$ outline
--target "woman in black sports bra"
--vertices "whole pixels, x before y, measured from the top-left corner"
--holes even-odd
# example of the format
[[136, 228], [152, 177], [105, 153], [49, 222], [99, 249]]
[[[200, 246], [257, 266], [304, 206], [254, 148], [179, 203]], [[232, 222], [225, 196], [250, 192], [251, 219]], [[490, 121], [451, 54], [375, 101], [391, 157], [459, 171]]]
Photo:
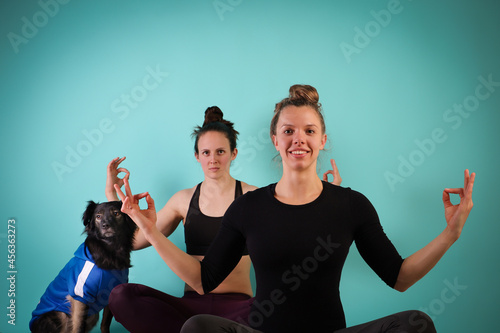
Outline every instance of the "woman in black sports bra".
[[[238, 133], [233, 127], [233, 123], [223, 119], [223, 113], [217, 106], [206, 109], [204, 125], [195, 128], [193, 135], [195, 139], [195, 157], [199, 161], [204, 173], [204, 181], [194, 187], [177, 192], [157, 214], [157, 229], [168, 237], [183, 220], [185, 230], [186, 252], [201, 261], [218, 230], [225, 212], [234, 199], [256, 187], [234, 179], [229, 173], [231, 161], [237, 157], [236, 141]], [[200, 295], [186, 284], [184, 297], [178, 298], [140, 284], [128, 284], [120, 285], [112, 291], [110, 298], [110, 307], [117, 321], [131, 332], [179, 332], [184, 322], [195, 314], [212, 314], [246, 323], [253, 298], [253, 294], [250, 279], [250, 271], [251, 261], [246, 252], [236, 267], [216, 289], [205, 295]], [[126, 157], [114, 159], [109, 163], [106, 190], [107, 200], [118, 200], [113, 185], [123, 186], [123, 179], [118, 178], [118, 173], [123, 172], [129, 177], [129, 171], [118, 166]], [[150, 246], [140, 230], [135, 237], [134, 249], [141, 249]], [[334, 161], [332, 160], [333, 171], [326, 171], [324, 178], [331, 172], [334, 177], [334, 183], [339, 185], [341, 181]]]

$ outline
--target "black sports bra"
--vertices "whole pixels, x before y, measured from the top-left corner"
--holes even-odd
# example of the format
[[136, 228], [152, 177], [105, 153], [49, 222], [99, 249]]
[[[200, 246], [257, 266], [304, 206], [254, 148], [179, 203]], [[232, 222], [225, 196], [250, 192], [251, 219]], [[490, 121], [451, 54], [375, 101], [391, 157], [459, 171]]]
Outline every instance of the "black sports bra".
[[[191, 199], [184, 225], [184, 230], [186, 246], [186, 252], [191, 255], [204, 255], [217, 234], [222, 222], [222, 217], [213, 217], [204, 215], [199, 208], [199, 200], [201, 185], [201, 183], [199, 183]], [[235, 195], [235, 199], [243, 194], [242, 191], [241, 182], [236, 179]], [[248, 254], [246, 249], [244, 255]]]

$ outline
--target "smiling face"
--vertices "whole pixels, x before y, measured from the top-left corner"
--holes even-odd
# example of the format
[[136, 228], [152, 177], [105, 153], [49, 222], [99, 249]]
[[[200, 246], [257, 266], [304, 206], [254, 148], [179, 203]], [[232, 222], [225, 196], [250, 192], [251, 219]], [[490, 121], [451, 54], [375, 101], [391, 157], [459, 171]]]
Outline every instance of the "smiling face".
[[302, 170], [311, 167], [316, 168], [316, 164], [319, 153], [324, 147], [327, 139], [326, 134], [323, 133], [320, 119], [316, 111], [312, 108], [308, 106], [295, 106], [291, 105], [286, 107], [282, 110], [276, 125], [276, 134], [272, 136], [273, 142], [282, 159], [284, 168], [290, 168], [293, 170]]
[[215, 131], [210, 131], [200, 135], [198, 142], [198, 153], [195, 153], [195, 157], [200, 163], [205, 176], [209, 178], [217, 178], [229, 173], [230, 165], [231, 161], [235, 159], [237, 154], [237, 149], [231, 150], [229, 141], [223, 133]]

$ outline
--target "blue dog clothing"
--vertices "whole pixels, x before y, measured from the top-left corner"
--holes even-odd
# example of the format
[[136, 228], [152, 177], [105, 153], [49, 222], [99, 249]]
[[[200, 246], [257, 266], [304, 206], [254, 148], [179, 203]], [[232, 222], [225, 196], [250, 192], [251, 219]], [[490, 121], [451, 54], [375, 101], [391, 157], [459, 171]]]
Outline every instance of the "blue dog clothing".
[[84, 243], [79, 246], [74, 255], [75, 255], [60, 272], [47, 288], [35, 310], [32, 313], [32, 318], [29, 324], [30, 328], [35, 320], [43, 314], [50, 311], [58, 311], [70, 314], [71, 312], [69, 300], [67, 298], [68, 295], [75, 299], [89, 306], [88, 315], [93, 315], [103, 309], [108, 303], [109, 296], [113, 288], [120, 284], [128, 282], [128, 269], [120, 270], [105, 270], [96, 266], [91, 254]]

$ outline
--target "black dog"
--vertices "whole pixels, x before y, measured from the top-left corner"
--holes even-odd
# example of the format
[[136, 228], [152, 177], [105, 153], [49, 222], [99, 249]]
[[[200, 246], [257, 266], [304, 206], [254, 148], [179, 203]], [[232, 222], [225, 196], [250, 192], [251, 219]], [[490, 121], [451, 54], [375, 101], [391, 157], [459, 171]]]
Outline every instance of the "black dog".
[[113, 316], [107, 305], [110, 292], [117, 285], [128, 281], [128, 268], [130, 268], [130, 258], [136, 226], [129, 216], [121, 212], [121, 201], [115, 201], [98, 204], [89, 200], [87, 208], [83, 215], [83, 221], [87, 235], [85, 242], [81, 244], [73, 257], [46, 290], [33, 314], [30, 324], [31, 331], [36, 333], [63, 332], [89, 332], [97, 323], [99, 316], [99, 311], [104, 308], [103, 317], [101, 325], [101, 332], [109, 332], [109, 327]]

